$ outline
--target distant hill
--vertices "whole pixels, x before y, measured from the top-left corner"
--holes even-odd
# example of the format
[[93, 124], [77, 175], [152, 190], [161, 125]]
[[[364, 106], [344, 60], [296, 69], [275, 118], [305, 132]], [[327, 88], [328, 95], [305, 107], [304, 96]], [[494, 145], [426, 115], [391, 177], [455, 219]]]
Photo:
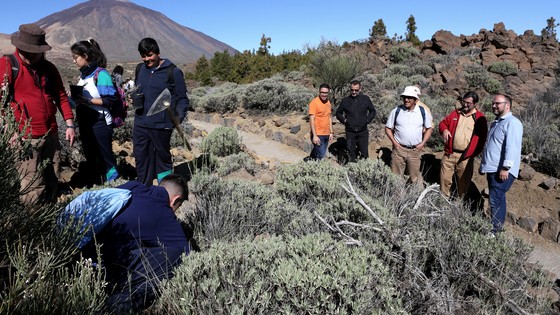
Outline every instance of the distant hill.
[[[140, 6], [125, 0], [91, 0], [42, 18], [36, 23], [45, 29], [47, 33], [47, 41], [54, 49], [47, 54], [50, 60], [64, 59], [70, 60], [69, 47], [77, 41], [92, 38], [99, 42], [110, 63], [138, 61], [137, 43], [144, 37], [152, 37], [157, 40], [163, 57], [168, 58], [178, 65], [194, 62], [203, 55], [210, 57], [217, 51], [229, 50], [233, 54], [236, 50], [230, 46], [200, 32], [178, 24], [159, 12]], [[10, 37], [0, 33], [0, 52], [5, 53], [11, 53], [14, 49], [10, 42]]]

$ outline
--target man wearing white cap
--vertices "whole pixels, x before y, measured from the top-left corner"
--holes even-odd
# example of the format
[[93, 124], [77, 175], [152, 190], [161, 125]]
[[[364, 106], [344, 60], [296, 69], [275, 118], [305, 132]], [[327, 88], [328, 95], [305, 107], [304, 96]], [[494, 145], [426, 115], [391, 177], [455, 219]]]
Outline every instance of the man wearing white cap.
[[[28, 205], [41, 199], [47, 201], [55, 201], [58, 181], [56, 177], [55, 167], [56, 157], [60, 147], [56, 117], [57, 108], [60, 111], [66, 123], [65, 137], [72, 146], [75, 136], [74, 116], [60, 75], [55, 65], [45, 59], [45, 52], [52, 50], [45, 40], [45, 31], [35, 24], [24, 24], [19, 27], [19, 31], [12, 35], [11, 42], [17, 49], [13, 55], [0, 58], [0, 76], [8, 77], [8, 98], [5, 106], [9, 105], [13, 111], [21, 133], [24, 138], [32, 139], [33, 150], [17, 163], [18, 170], [21, 182], [21, 200]], [[40, 172], [42, 164], [46, 164], [45, 168]], [[15, 73], [12, 69], [19, 69]]]
[[422, 183], [422, 178], [420, 170], [421, 155], [424, 147], [431, 135], [433, 130], [431, 114], [420, 106], [417, 106], [418, 96], [417, 87], [413, 86], [407, 86], [401, 96], [403, 104], [392, 110], [387, 121], [385, 130], [388, 137], [391, 141], [393, 145], [391, 160], [391, 168], [394, 173], [402, 176], [407, 171], [410, 177], [408, 181], [411, 183]]

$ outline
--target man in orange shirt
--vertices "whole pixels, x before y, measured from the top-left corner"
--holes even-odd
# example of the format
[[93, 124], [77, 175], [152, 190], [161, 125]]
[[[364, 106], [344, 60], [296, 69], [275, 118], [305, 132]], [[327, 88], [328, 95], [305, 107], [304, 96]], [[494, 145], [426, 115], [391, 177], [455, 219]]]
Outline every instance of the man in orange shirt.
[[320, 84], [319, 95], [310, 102], [308, 111], [310, 119], [311, 136], [311, 140], [314, 146], [312, 151], [309, 157], [305, 159], [306, 161], [310, 159], [318, 160], [323, 159], [326, 155], [328, 144], [333, 140], [333, 136], [331, 114], [331, 104], [328, 98], [330, 91], [330, 87], [327, 83]]

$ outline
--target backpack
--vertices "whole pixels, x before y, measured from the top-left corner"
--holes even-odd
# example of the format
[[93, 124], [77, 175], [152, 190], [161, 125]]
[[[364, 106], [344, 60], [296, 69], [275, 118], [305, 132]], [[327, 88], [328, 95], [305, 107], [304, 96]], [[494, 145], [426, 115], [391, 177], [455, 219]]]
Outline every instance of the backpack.
[[[115, 103], [110, 106], [109, 111], [112, 117], [113, 121], [113, 126], [117, 128], [123, 126], [126, 118], [127, 117], [128, 105], [125, 94], [121, 87], [117, 86], [114, 80], [113, 76], [111, 76], [113, 85], [116, 91], [115, 95], [117, 99]], [[105, 70], [105, 69], [99, 67], [95, 70], [94, 77], [94, 81], [97, 86], [97, 82], [98, 76], [100, 71]]]
[[[426, 119], [426, 115], [425, 110], [423, 106], [419, 106], [422, 117], [423, 122], [423, 126], [425, 126]], [[394, 118], [393, 127], [396, 125], [397, 118], [399, 113], [401, 110], [401, 106], [398, 106], [396, 110]]]
[[7, 54], [3, 56], [6, 57], [9, 62], [9, 64], [11, 68], [11, 76], [12, 80], [11, 81], [12, 83], [8, 85], [8, 93], [5, 99], [5, 103], [1, 105], [3, 106], [7, 106], [13, 99], [14, 95], [14, 86], [15, 80], [16, 80], [19, 73], [20, 67], [19, 63], [17, 59], [14, 54]]

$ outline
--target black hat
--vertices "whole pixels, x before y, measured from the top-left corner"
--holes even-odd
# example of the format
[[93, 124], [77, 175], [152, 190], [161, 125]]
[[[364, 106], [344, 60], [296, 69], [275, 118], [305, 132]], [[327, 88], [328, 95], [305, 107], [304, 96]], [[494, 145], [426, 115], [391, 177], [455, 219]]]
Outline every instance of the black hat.
[[31, 53], [42, 53], [48, 51], [52, 49], [45, 40], [45, 31], [35, 24], [23, 24], [19, 27], [19, 31], [15, 33], [11, 36], [11, 43], [20, 50]]

